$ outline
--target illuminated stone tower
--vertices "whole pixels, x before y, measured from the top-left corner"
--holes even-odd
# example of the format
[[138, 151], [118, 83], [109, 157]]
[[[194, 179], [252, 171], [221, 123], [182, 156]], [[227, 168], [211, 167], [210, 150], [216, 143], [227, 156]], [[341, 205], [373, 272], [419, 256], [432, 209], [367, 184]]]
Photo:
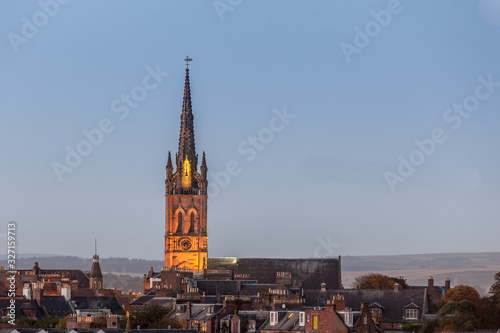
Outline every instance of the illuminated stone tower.
[[198, 156], [195, 149], [195, 140], [189, 76], [189, 63], [192, 59], [186, 57], [187, 64], [181, 120], [179, 144], [178, 151], [175, 156], [175, 173], [170, 152], [168, 154], [168, 160], [166, 168], [166, 221], [165, 244], [165, 267], [170, 268], [174, 267], [201, 270], [206, 268], [207, 262], [207, 185], [208, 187], [206, 162], [204, 151], [201, 163], [200, 172], [198, 172]]

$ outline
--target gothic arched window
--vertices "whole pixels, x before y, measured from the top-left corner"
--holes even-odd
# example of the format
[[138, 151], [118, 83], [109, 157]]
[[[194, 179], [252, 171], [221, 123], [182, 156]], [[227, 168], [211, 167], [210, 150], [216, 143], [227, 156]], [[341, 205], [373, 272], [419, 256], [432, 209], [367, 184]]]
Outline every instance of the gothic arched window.
[[178, 230], [182, 230], [182, 212], [179, 212], [178, 215]]
[[194, 213], [192, 212], [191, 211], [190, 218], [191, 225], [190, 227], [190, 231], [194, 231], [195, 217]]

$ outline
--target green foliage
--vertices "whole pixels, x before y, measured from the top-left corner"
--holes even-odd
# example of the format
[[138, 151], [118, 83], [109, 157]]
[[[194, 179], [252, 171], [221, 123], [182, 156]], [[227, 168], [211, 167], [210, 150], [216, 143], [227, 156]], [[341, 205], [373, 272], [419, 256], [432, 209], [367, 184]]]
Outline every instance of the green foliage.
[[178, 320], [170, 319], [166, 318], [167, 314], [171, 311], [171, 308], [167, 308], [160, 305], [154, 304], [149, 305], [145, 305], [130, 312], [131, 328], [135, 328], [139, 325], [143, 329], [164, 329], [169, 327], [175, 329], [184, 328], [184, 325]]
[[492, 297], [491, 297], [494, 304], [499, 305], [500, 305], [500, 272], [497, 272], [494, 277], [495, 281], [493, 285], [491, 287], [489, 293], [493, 294], [492, 295]]
[[56, 325], [55, 328], [67, 328], [67, 317], [63, 317]]
[[433, 320], [426, 322], [422, 328], [421, 333], [433, 333], [437, 331], [438, 331], [439, 323], [440, 325], [439, 320], [435, 319], [437, 320]]
[[497, 330], [500, 326], [500, 309], [495, 304], [492, 298], [483, 297], [478, 301], [476, 303], [477, 307], [476, 316], [481, 323], [481, 328], [488, 330]]
[[404, 323], [402, 327], [404, 331], [415, 332], [419, 332], [422, 327], [422, 325], [413, 323]]
[[371, 273], [356, 277], [354, 284], [356, 288], [365, 289], [390, 289], [394, 288], [395, 283], [398, 283], [401, 289], [410, 289], [405, 279], [386, 276], [381, 274]]
[[466, 331], [470, 332], [480, 328], [481, 324], [476, 316], [477, 306], [474, 302], [467, 300], [463, 300], [458, 302], [454, 301], [449, 301], [439, 310], [440, 325], [440, 329], [446, 331]]
[[16, 321], [16, 327], [19, 328], [53, 328], [57, 326], [61, 320], [61, 317], [51, 316], [52, 317], [47, 317], [40, 319], [29, 317], [22, 317], [17, 320]]

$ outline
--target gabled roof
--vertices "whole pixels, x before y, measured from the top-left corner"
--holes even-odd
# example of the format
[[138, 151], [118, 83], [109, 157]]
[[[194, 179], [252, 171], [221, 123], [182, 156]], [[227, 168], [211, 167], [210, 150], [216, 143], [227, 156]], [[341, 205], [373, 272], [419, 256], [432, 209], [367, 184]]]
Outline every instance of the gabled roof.
[[259, 294], [262, 295], [270, 290], [276, 288], [276, 284], [265, 284], [249, 283], [247, 284], [242, 284], [240, 292], [240, 295], [255, 295]]
[[222, 304], [193, 304], [191, 309], [192, 313], [190, 320], [206, 320], [214, 316], [220, 311], [224, 308]]
[[[221, 304], [194, 303], [191, 303], [191, 316], [188, 320], [206, 320], [216, 314], [223, 309], [223, 305]], [[174, 319], [182, 319], [186, 320], [186, 308], [187, 304], [179, 304], [184, 310], [178, 313], [175, 308], [168, 314], [168, 317]]]
[[244, 282], [235, 280], [197, 280], [196, 285], [201, 292], [205, 292], [207, 296], [208, 295], [214, 295], [218, 294], [225, 295], [234, 295], [238, 293], [238, 285], [242, 286], [240, 285]]
[[[307, 305], [310, 306], [324, 305], [319, 303], [332, 298], [332, 296], [338, 294], [343, 295], [347, 306], [355, 311], [360, 311], [362, 301], [370, 304], [377, 303], [384, 307], [383, 316], [384, 322], [394, 322], [392, 323], [404, 322], [404, 312], [405, 308], [408, 304], [413, 303], [418, 306], [422, 311], [425, 307], [426, 289], [404, 289], [397, 291], [390, 289], [382, 289], [378, 290], [372, 289], [347, 289], [327, 290], [325, 293], [318, 289], [305, 289], [305, 294]], [[418, 317], [423, 318], [423, 313]]]
[[278, 321], [275, 325], [271, 325], [270, 320], [266, 320], [260, 328], [261, 331], [266, 330], [281, 330], [294, 331], [303, 330], [306, 328], [303, 326], [299, 326], [299, 311], [278, 311]]
[[378, 303], [376, 302], [372, 303], [367, 307], [372, 308], [377, 308], [384, 309], [384, 307]]
[[138, 306], [143, 305], [148, 302], [156, 296], [152, 295], [148, 295], [150, 294], [141, 296], [129, 304], [132, 305], [136, 305]]
[[146, 305], [158, 305], [169, 308], [173, 307], [175, 300], [175, 298], [171, 297], [154, 297], [143, 303]]
[[420, 309], [420, 306], [419, 306], [412, 302], [412, 303], [409, 304], [404, 307], [405, 309], [408, 308], [415, 308]]
[[[45, 317], [45, 313], [36, 300], [32, 300], [22, 299], [16, 297], [15, 302], [15, 309], [16, 319], [27, 315], [26, 311], [31, 310], [37, 310], [38, 318]], [[6, 297], [0, 297], [0, 309], [7, 309], [10, 305], [10, 298]]]
[[51, 316], [65, 316], [69, 314], [73, 314], [74, 312], [69, 303], [63, 296], [43, 296], [43, 304]]
[[115, 296], [110, 297], [102, 296], [96, 296], [94, 297], [73, 297], [72, 299], [75, 303], [75, 309], [109, 309], [112, 314], [126, 315], [122, 307]]

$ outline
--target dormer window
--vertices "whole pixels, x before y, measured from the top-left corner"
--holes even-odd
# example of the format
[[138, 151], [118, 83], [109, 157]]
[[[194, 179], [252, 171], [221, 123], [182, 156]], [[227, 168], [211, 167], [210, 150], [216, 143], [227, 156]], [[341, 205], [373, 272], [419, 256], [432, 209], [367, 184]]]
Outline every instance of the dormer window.
[[405, 307], [405, 311], [404, 316], [405, 319], [409, 319], [411, 320], [418, 319], [419, 315], [419, 309], [420, 307], [414, 303], [411, 303]]
[[414, 308], [407, 308], [405, 311], [405, 319], [418, 319], [418, 309]]
[[278, 312], [276, 311], [271, 311], [270, 314], [270, 325], [273, 326], [277, 324], [278, 320]]
[[305, 326], [305, 312], [299, 312], [299, 326]]

